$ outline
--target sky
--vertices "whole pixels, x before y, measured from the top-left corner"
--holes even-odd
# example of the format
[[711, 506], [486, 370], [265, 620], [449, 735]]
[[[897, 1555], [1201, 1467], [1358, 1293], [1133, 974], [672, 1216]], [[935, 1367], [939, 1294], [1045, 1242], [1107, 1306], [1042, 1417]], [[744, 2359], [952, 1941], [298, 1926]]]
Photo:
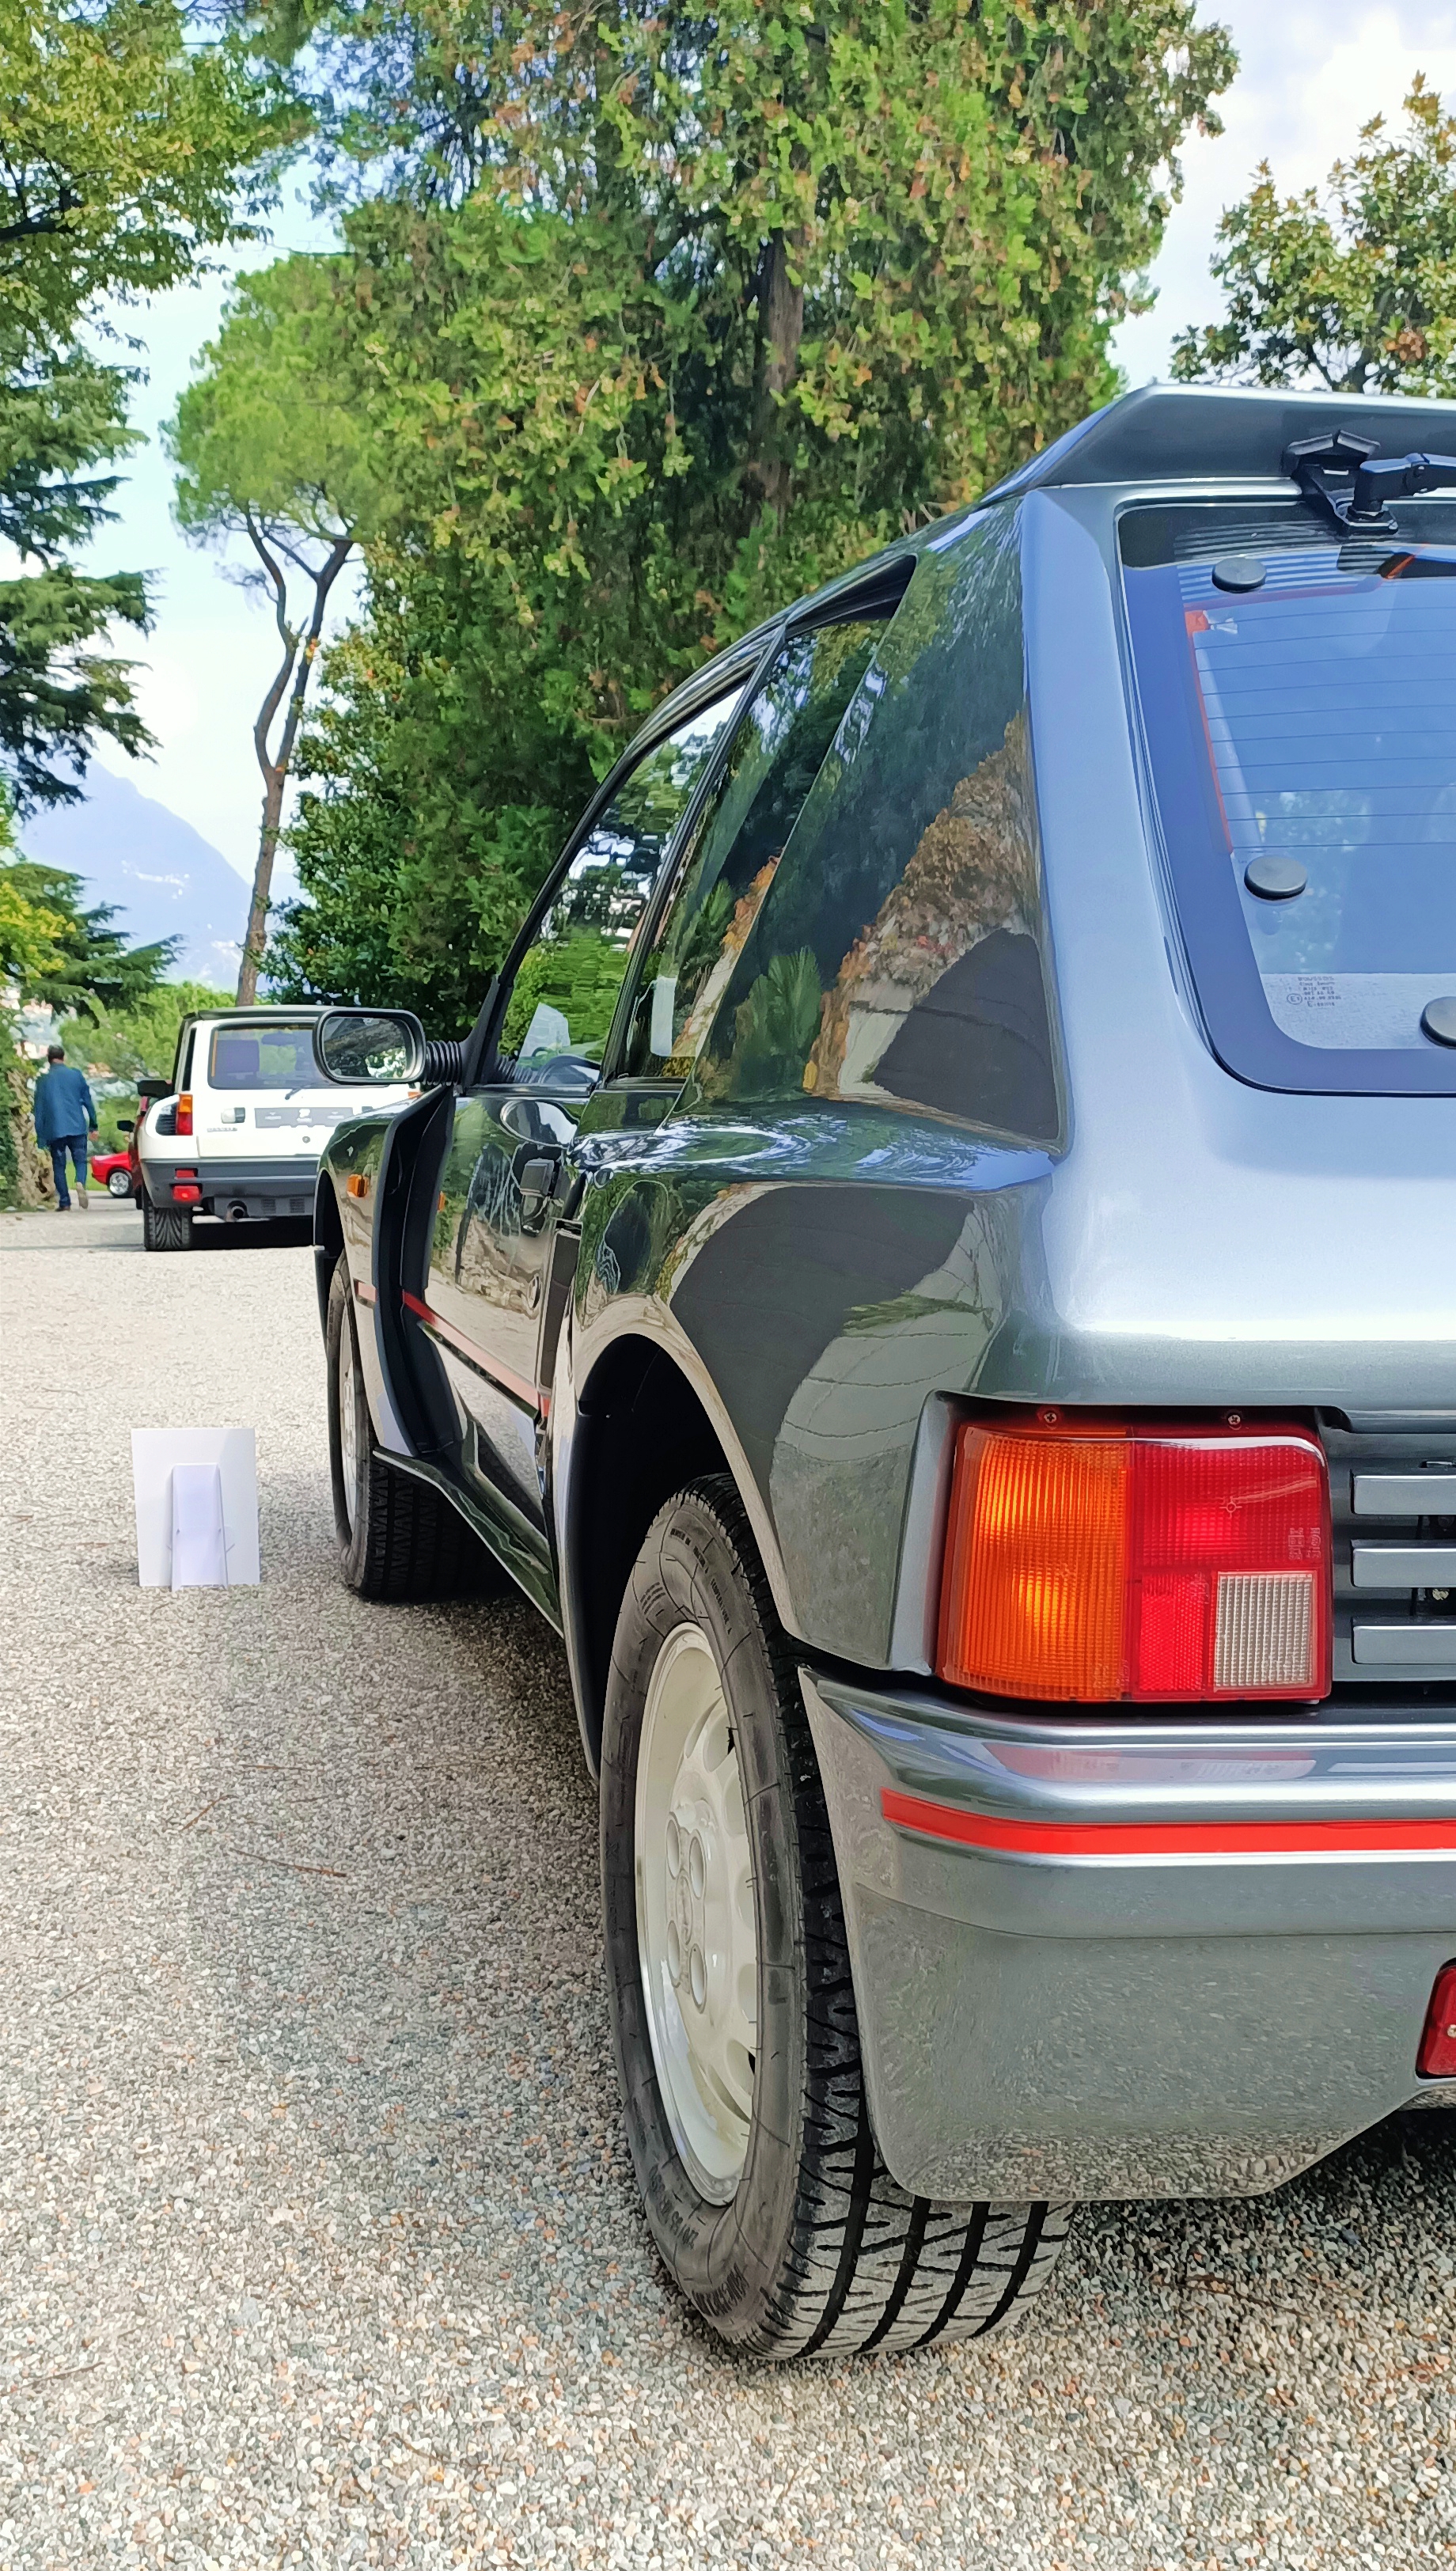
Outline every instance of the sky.
[[[193, 824], [243, 874], [251, 876], [261, 787], [250, 739], [255, 711], [276, 665], [276, 640], [266, 607], [229, 581], [220, 557], [184, 542], [170, 519], [171, 473], [155, 434], [189, 377], [195, 355], [218, 326], [227, 291], [227, 275], [215, 275], [157, 298], [129, 323], [145, 339], [149, 381], [137, 396], [134, 418], [149, 435], [116, 499], [117, 522], [90, 557], [94, 569], [149, 568], [154, 574], [156, 629], [139, 648], [141, 708], [158, 745], [152, 760], [135, 765], [108, 748], [101, 757]], [[1456, 99], [1456, 8], [1398, 0], [1378, 7], [1347, 0], [1206, 0], [1200, 14], [1228, 24], [1241, 60], [1238, 77], [1220, 105], [1226, 132], [1215, 141], [1192, 137], [1183, 153], [1186, 187], [1153, 273], [1157, 305], [1119, 331], [1114, 352], [1134, 386], [1166, 373], [1170, 343], [1180, 328], [1218, 317], [1220, 305], [1208, 269], [1219, 212], [1244, 194], [1258, 162], [1267, 159], [1284, 194], [1320, 182], [1334, 159], [1354, 149], [1360, 125], [1377, 112], [1392, 120], [1417, 68], [1449, 100]], [[309, 213], [299, 185], [290, 184], [272, 227], [275, 249], [324, 248], [331, 236]], [[342, 579], [333, 592], [332, 631], [346, 617], [354, 591]], [[261, 265], [272, 253], [254, 248], [234, 261], [235, 268]]]

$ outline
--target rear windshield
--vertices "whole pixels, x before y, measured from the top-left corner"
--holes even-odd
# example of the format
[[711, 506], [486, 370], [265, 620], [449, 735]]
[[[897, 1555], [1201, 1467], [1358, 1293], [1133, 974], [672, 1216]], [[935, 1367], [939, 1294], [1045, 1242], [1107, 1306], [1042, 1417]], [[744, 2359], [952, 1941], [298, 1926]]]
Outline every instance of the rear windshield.
[[209, 1061], [209, 1084], [213, 1090], [284, 1091], [321, 1085], [312, 1050], [312, 1027], [310, 1023], [235, 1029], [220, 1027], [213, 1031]]
[[1122, 522], [1125, 575], [1143, 713], [1176, 896], [1211, 1031], [1230, 1068], [1283, 1087], [1456, 1088], [1456, 510], [1418, 503], [1400, 514], [1400, 534], [1345, 543], [1305, 505], [1258, 514], [1195, 508], [1138, 511]]

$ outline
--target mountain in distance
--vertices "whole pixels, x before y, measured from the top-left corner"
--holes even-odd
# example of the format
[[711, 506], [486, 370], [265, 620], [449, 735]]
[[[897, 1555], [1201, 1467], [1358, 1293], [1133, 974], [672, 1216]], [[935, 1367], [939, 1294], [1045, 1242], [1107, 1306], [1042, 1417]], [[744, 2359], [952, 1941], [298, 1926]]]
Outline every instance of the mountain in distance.
[[85, 905], [114, 904], [114, 925], [135, 945], [177, 935], [181, 941], [169, 976], [200, 981], [227, 992], [236, 986], [249, 887], [214, 846], [169, 807], [141, 792], [131, 780], [93, 763], [85, 779], [85, 801], [39, 811], [24, 823], [19, 834], [23, 854], [67, 869], [83, 879]]

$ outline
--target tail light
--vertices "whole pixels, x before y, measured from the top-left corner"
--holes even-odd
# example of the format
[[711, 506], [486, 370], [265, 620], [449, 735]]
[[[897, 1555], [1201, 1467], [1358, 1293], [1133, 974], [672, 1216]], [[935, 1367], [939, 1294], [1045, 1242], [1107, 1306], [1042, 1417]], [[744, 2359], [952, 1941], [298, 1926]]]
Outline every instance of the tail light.
[[177, 1136], [192, 1136], [194, 1131], [193, 1114], [193, 1097], [191, 1093], [181, 1093], [178, 1098], [174, 1130]]
[[1456, 1965], [1447, 1963], [1438, 1974], [1432, 1991], [1418, 2054], [1417, 2069], [1421, 2077], [1456, 2077]]
[[1285, 1428], [1208, 1431], [1091, 1425], [993, 1427], [969, 1421], [957, 1433], [942, 1589], [938, 1671], [951, 1684], [1015, 1698], [1072, 1701], [1261, 1698], [1318, 1699], [1329, 1687], [1331, 1561], [1327, 1475], [1321, 1446], [1306, 1432]]

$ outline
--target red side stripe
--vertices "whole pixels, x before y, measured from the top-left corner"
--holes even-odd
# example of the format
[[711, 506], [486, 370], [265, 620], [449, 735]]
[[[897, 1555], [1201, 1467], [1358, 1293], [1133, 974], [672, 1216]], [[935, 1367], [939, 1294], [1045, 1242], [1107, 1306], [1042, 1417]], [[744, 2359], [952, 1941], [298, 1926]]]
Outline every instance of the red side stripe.
[[1456, 1850], [1456, 1817], [1189, 1823], [1078, 1823], [1011, 1820], [970, 1811], [884, 1789], [880, 1800], [885, 1818], [897, 1826], [955, 1844], [1047, 1855], [1186, 1854], [1287, 1854], [1374, 1850]]
[[532, 1408], [549, 1409], [549, 1397], [503, 1362], [482, 1348], [425, 1302], [406, 1290], [401, 1297], [404, 1305], [426, 1323], [428, 1327], [499, 1385]]

